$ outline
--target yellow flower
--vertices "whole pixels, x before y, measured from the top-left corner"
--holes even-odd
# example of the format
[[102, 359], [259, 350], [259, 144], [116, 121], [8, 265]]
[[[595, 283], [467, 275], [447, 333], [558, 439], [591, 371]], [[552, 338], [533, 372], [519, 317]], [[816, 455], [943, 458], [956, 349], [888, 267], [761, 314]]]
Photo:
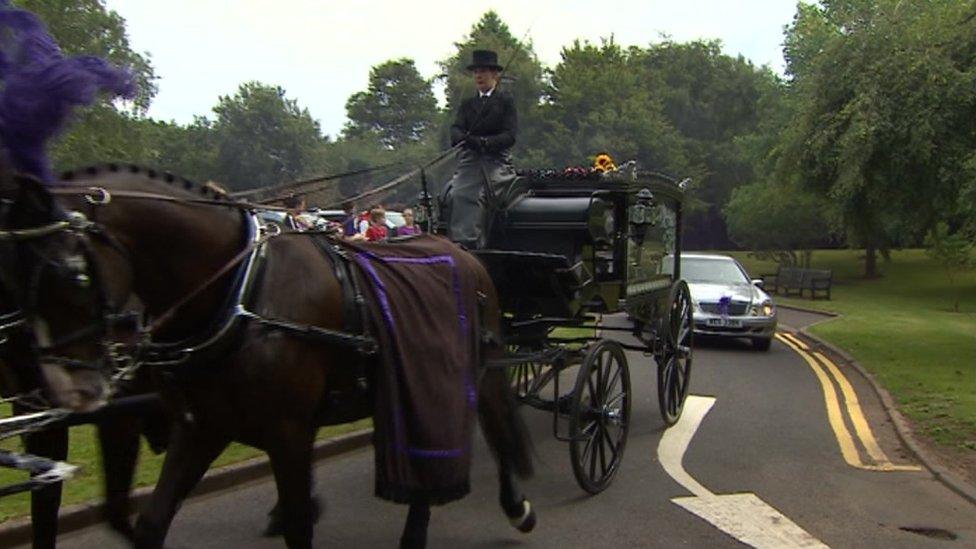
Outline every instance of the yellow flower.
[[598, 172], [604, 173], [610, 171], [615, 171], [617, 168], [611, 156], [606, 153], [601, 153], [596, 156], [593, 169]]

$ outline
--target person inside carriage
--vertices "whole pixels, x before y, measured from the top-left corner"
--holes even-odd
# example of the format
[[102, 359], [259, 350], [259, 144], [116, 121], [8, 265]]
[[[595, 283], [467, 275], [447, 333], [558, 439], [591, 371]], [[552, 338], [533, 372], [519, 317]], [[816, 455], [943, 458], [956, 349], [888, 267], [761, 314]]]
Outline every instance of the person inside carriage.
[[385, 210], [382, 206], [378, 205], [369, 210], [369, 222], [365, 232], [366, 240], [370, 242], [387, 240], [389, 236], [389, 229], [386, 223], [386, 214]]
[[299, 231], [304, 231], [316, 229], [316, 221], [313, 215], [307, 212], [306, 202], [303, 196], [290, 195], [283, 202], [288, 214], [287, 221], [291, 229]]
[[467, 68], [472, 74], [478, 92], [462, 102], [451, 130], [452, 145], [462, 145], [457, 154], [457, 167], [452, 179], [445, 188], [445, 195], [441, 201], [447, 208], [445, 213], [448, 235], [450, 239], [470, 249], [481, 249], [486, 247], [497, 197], [510, 186], [516, 176], [510, 160], [510, 150], [515, 143], [518, 128], [516, 106], [512, 94], [499, 88], [502, 66], [498, 65], [497, 53], [489, 50], [474, 50], [471, 63]]

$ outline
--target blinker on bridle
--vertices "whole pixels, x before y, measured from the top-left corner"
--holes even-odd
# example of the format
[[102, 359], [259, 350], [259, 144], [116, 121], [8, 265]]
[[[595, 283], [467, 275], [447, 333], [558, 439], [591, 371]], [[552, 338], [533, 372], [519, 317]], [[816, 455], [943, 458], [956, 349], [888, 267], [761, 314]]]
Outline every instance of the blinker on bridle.
[[[11, 242], [26, 245], [39, 261], [29, 276], [31, 282], [28, 290], [27, 309], [33, 308], [38, 290], [35, 286], [45, 268], [51, 268], [63, 279], [67, 279], [80, 288], [89, 288], [92, 282], [91, 266], [86, 253], [68, 256], [63, 262], [52, 260], [33, 246], [33, 242], [61, 233], [69, 232], [81, 235], [93, 230], [95, 226], [82, 212], [70, 211], [65, 214], [64, 219], [56, 220], [39, 226], [22, 229], [0, 230], [0, 242]], [[39, 357], [41, 361], [60, 365], [70, 370], [101, 370], [103, 359], [92, 361], [86, 361], [50, 354], [45, 354], [97, 333], [103, 333], [108, 330], [106, 318], [101, 322], [89, 325], [79, 330], [37, 348], [40, 353], [46, 353]], [[7, 342], [6, 332], [11, 329], [24, 326], [27, 316], [23, 310], [17, 310], [0, 316], [0, 344]], [[106, 204], [111, 200], [111, 195], [106, 191], [86, 197], [90, 203], [95, 205]], [[98, 300], [99, 307], [104, 307], [104, 297], [99, 293]]]

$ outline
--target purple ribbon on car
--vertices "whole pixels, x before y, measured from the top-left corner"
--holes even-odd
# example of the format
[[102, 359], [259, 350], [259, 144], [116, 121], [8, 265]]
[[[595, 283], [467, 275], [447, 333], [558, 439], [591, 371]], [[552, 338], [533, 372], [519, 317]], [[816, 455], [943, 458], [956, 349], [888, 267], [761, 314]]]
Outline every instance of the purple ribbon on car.
[[718, 303], [718, 312], [720, 316], [724, 319], [728, 318], [730, 314], [731, 296], [722, 296]]

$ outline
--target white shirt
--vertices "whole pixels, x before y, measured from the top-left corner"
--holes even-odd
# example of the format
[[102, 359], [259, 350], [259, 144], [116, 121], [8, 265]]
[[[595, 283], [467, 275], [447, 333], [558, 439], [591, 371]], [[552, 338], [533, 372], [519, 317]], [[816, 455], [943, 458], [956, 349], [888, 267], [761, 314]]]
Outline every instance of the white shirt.
[[487, 92], [481, 92], [479, 89], [479, 97], [482, 98], [490, 97], [494, 91], [495, 87], [490, 88]]

